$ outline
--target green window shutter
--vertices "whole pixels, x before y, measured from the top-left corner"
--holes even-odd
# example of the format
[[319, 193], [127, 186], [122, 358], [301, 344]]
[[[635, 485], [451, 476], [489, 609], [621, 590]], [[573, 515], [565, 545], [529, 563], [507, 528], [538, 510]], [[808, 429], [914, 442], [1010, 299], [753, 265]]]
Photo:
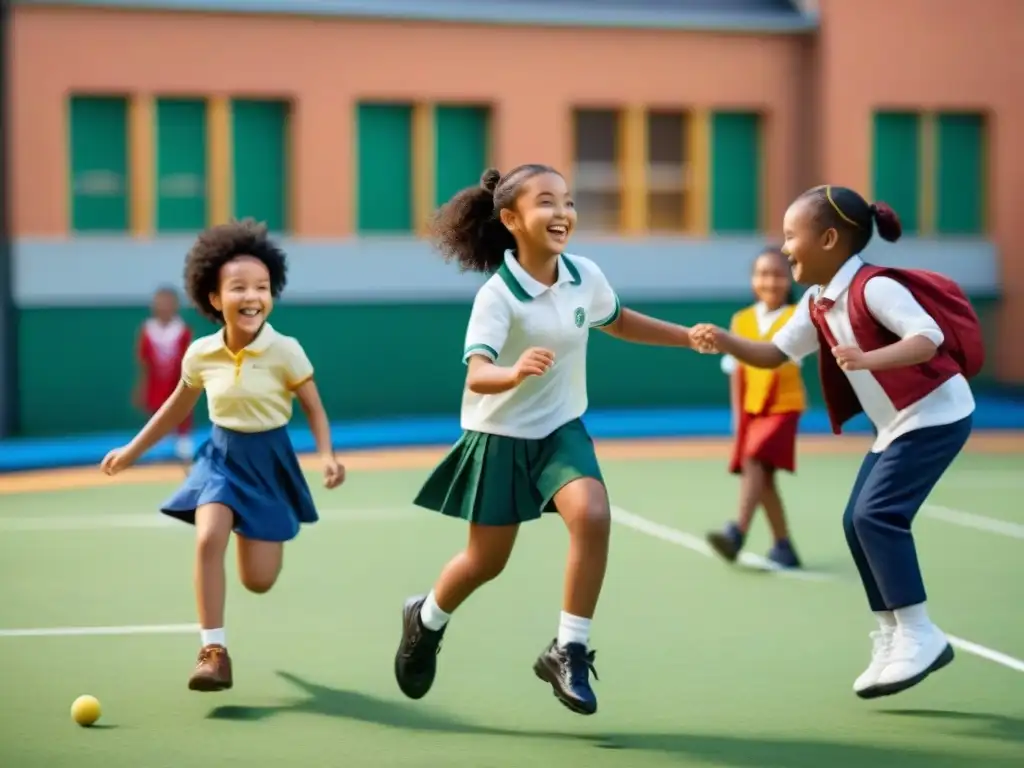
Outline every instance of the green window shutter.
[[874, 115], [873, 184], [873, 199], [889, 204], [899, 215], [905, 234], [917, 234], [920, 229], [921, 189], [920, 142], [920, 116], [914, 113], [898, 112], [879, 112]]
[[208, 218], [206, 104], [204, 100], [160, 99], [156, 105], [156, 134], [157, 156], [156, 179], [156, 228], [158, 232], [192, 232], [206, 228]]
[[364, 103], [357, 107], [357, 228], [360, 233], [411, 233], [413, 228], [412, 106], [403, 104]]
[[232, 105], [233, 216], [238, 219], [250, 217], [265, 223], [272, 232], [288, 232], [290, 223], [288, 206], [290, 170], [288, 166], [288, 126], [289, 106], [286, 102], [263, 100], [233, 100]]
[[984, 116], [976, 114], [939, 114], [936, 125], [936, 231], [943, 234], [981, 234], [984, 229], [984, 214], [986, 203], [985, 145]]
[[71, 229], [78, 232], [125, 232], [129, 230], [128, 119], [128, 101], [121, 97], [103, 97], [75, 96], [70, 99], [70, 159]]
[[718, 112], [712, 115], [711, 132], [711, 230], [715, 233], [755, 233], [761, 231], [762, 164], [761, 155], [761, 120], [758, 114], [737, 112]]
[[488, 164], [489, 124], [489, 111], [486, 107], [464, 106], [440, 106], [435, 108], [435, 205], [441, 205], [462, 188], [476, 185]]

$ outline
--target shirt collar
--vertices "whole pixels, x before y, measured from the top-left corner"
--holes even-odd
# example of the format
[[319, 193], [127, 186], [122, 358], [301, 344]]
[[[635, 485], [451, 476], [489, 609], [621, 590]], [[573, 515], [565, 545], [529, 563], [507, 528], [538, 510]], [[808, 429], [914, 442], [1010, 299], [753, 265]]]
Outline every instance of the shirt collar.
[[[276, 332], [268, 322], [264, 322], [252, 342], [240, 351], [239, 355], [258, 355], [266, 351], [273, 342], [276, 336]], [[219, 335], [222, 348], [226, 350], [233, 358], [237, 356], [227, 348], [225, 335], [226, 331], [222, 330]]]
[[856, 255], [851, 257], [843, 264], [827, 286], [819, 293], [819, 297], [835, 301], [844, 293], [851, 283], [853, 278], [856, 273], [864, 263], [859, 256]]
[[[533, 278], [520, 264], [511, 250], [505, 250], [503, 265], [498, 269], [498, 273], [512, 294], [521, 302], [531, 301], [549, 289], [555, 286], [547, 286]], [[581, 277], [578, 268], [565, 254], [560, 254], [558, 264], [558, 273], [554, 285], [569, 283], [575, 285], [580, 285]]]

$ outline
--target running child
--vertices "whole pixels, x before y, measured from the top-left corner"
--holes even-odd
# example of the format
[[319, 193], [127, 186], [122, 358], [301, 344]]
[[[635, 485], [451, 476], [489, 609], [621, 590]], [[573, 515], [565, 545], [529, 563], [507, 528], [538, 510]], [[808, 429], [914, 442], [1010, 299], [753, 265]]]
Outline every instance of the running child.
[[231, 532], [235, 533], [240, 578], [247, 590], [263, 594], [273, 586], [282, 568], [283, 544], [298, 535], [300, 524], [317, 522], [318, 515], [287, 432], [295, 396], [307, 415], [322, 465], [325, 487], [334, 488], [344, 480], [345, 470], [333, 454], [328, 421], [313, 379], [313, 368], [298, 340], [275, 332], [267, 320], [286, 282], [286, 256], [257, 222], [247, 220], [214, 227], [201, 234], [186, 258], [186, 291], [203, 314], [223, 327], [219, 332], [193, 341], [183, 359], [181, 379], [172, 394], [129, 445], [110, 452], [102, 462], [102, 470], [111, 476], [127, 468], [190, 414], [205, 389], [213, 428], [209, 439], [198, 450], [188, 478], [160, 511], [196, 527], [195, 591], [201, 628], [201, 651], [188, 684], [192, 691], [221, 691], [232, 687], [233, 679], [224, 626], [225, 584], [224, 558]]
[[512, 551], [520, 524], [540, 518], [543, 512], [558, 512], [568, 529], [570, 542], [557, 635], [535, 661], [534, 672], [571, 711], [594, 714], [598, 703], [589, 681], [595, 655], [589, 648], [590, 629], [606, 569], [611, 521], [608, 497], [591, 439], [580, 418], [587, 408], [586, 358], [589, 330], [596, 327], [622, 340], [663, 346], [690, 347], [689, 329], [621, 308], [617, 296], [596, 263], [564, 252], [578, 217], [563, 175], [549, 166], [529, 164], [506, 173], [486, 171], [479, 186], [461, 191], [439, 210], [433, 236], [441, 253], [464, 269], [492, 275], [475, 297], [466, 335], [463, 360], [468, 366], [461, 411], [462, 437], [427, 480], [415, 500], [417, 505], [469, 522], [468, 546], [447, 563], [428, 595], [409, 598], [404, 607], [402, 638], [394, 661], [398, 687], [411, 699], [424, 697], [433, 684], [441, 642], [452, 613], [481, 586], [501, 573]]
[[[800, 568], [800, 561], [791, 542], [781, 497], [776, 481], [777, 470], [795, 472], [797, 431], [800, 418], [805, 408], [806, 397], [799, 366], [788, 362], [774, 370], [760, 369], [738, 362], [731, 355], [722, 358], [722, 370], [730, 376], [730, 396], [734, 422], [735, 444], [729, 471], [741, 475], [740, 501], [737, 519], [722, 530], [709, 533], [707, 539], [712, 548], [728, 562], [734, 562], [743, 548], [753, 516], [759, 506], [764, 508], [774, 542], [767, 558], [781, 568]], [[788, 263], [779, 248], [767, 248], [755, 259], [751, 284], [758, 302], [732, 316], [731, 331], [747, 340], [769, 340], [788, 322], [795, 309], [790, 298], [793, 283]]]
[[969, 438], [975, 404], [967, 379], [979, 372], [984, 356], [980, 325], [968, 300], [953, 280], [922, 270], [899, 270], [867, 265], [858, 256], [869, 243], [875, 226], [882, 238], [893, 243], [902, 233], [897, 215], [884, 203], [868, 204], [858, 193], [843, 187], [819, 186], [802, 194], [784, 214], [785, 249], [796, 281], [813, 286], [800, 301], [791, 320], [769, 341], [752, 341], [711, 326], [699, 326], [692, 331], [698, 346], [732, 355], [750, 366], [773, 369], [819, 350], [819, 370], [834, 433], [857, 412], [865, 411], [875, 428], [876, 438], [857, 475], [843, 518], [846, 539], [877, 622], [870, 665], [855, 681], [853, 688], [862, 699], [888, 695], [908, 689], [954, 660], [951, 643], [928, 615], [925, 589], [910, 528], [917, 512]]
[[[143, 324], [138, 335], [136, 354], [139, 367], [139, 374], [135, 391], [135, 404], [151, 418], [163, 403], [171, 396], [181, 379], [181, 363], [192, 340], [192, 332], [179, 313], [179, 304], [177, 291], [170, 287], [161, 287], [154, 294], [151, 307], [151, 315]], [[193, 451], [192, 442], [189, 436], [192, 423], [191, 414], [176, 427], [177, 439], [174, 452], [181, 461], [190, 461]]]

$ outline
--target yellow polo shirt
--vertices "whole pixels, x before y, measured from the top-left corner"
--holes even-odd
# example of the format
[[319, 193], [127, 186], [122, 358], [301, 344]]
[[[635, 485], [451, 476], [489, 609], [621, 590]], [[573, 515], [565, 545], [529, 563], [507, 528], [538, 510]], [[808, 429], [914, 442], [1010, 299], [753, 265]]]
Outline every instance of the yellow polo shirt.
[[285, 425], [291, 420], [294, 390], [313, 377], [313, 366], [297, 340], [278, 333], [266, 322], [253, 341], [236, 355], [226, 348], [223, 331], [197, 339], [189, 346], [182, 363], [182, 380], [187, 387], [206, 390], [211, 421], [218, 426], [240, 432], [255, 432], [268, 431]]

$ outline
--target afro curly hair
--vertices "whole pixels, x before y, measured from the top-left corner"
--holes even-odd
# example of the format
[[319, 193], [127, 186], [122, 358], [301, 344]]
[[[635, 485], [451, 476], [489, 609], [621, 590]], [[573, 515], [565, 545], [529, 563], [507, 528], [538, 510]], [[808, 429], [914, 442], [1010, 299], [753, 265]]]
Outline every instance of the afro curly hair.
[[207, 318], [217, 323], [223, 323], [223, 315], [210, 303], [210, 295], [218, 292], [221, 268], [233, 259], [244, 256], [256, 258], [266, 266], [270, 277], [271, 296], [278, 298], [287, 283], [287, 259], [283, 250], [268, 237], [266, 226], [250, 218], [211, 227], [200, 234], [186, 256], [184, 277], [186, 292], [198, 310]]

